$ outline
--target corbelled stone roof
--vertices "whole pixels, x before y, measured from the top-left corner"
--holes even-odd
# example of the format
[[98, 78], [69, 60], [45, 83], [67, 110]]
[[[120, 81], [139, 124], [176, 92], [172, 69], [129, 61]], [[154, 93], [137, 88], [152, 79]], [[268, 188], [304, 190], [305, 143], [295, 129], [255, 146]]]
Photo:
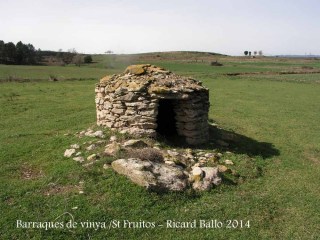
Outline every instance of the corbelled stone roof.
[[195, 91], [208, 91], [208, 89], [202, 86], [201, 82], [192, 78], [185, 77], [177, 75], [160, 67], [148, 64], [142, 64], [138, 65], [132, 65], [127, 67], [124, 73], [116, 75], [107, 76], [101, 79], [99, 86], [106, 86], [106, 92], [124, 91], [133, 92], [147, 92], [150, 94], [158, 94], [191, 93]]

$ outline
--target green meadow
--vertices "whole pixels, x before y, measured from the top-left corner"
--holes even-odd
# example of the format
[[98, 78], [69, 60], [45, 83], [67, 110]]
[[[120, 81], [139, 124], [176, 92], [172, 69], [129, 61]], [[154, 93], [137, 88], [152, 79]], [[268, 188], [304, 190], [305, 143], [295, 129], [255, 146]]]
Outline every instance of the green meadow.
[[[0, 65], [0, 205], [1, 209], [0, 228], [0, 239], [320, 239], [320, 72], [320, 61], [316, 59], [236, 58], [221, 56], [199, 56], [177, 55], [173, 57], [140, 55], [121, 57], [99, 55], [94, 58], [95, 63], [79, 67], [71, 66], [12, 66]], [[75, 137], [75, 133], [95, 126], [96, 118], [94, 96], [94, 85], [105, 75], [123, 72], [126, 65], [141, 62], [159, 65], [179, 74], [200, 79], [210, 90], [210, 120], [222, 129], [212, 129], [212, 138], [218, 138], [221, 131], [235, 134], [238, 138], [227, 148], [219, 148], [211, 143], [202, 148], [209, 150], [217, 149], [224, 157], [234, 161], [235, 167], [242, 177], [240, 182], [227, 177], [225, 183], [208, 192], [160, 193], [149, 192], [117, 174], [111, 169], [104, 169], [102, 165], [114, 159], [100, 159], [96, 164], [86, 167], [63, 156], [64, 150], [74, 143], [80, 144], [90, 139]], [[149, 221], [165, 227], [146, 228], [113, 228], [99, 229], [80, 227], [81, 222], [108, 222], [113, 221]], [[223, 227], [178, 229], [165, 228], [166, 220], [184, 221], [215, 220], [223, 222]], [[79, 224], [78, 228], [51, 228], [47, 230], [34, 228], [25, 229], [17, 226], [17, 220], [28, 222], [67, 222], [72, 219]], [[245, 226], [228, 227], [228, 220], [249, 223]], [[210, 66], [210, 60], [222, 62], [222, 67]], [[48, 81], [51, 75], [55, 76], [59, 81]], [[295, 74], [278, 74], [281, 72], [295, 72]], [[113, 134], [106, 130], [107, 139]]]

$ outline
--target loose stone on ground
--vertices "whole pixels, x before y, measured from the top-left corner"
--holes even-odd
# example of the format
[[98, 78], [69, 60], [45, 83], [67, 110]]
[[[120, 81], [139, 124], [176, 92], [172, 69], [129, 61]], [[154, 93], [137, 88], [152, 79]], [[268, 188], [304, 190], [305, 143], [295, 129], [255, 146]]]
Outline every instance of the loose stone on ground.
[[[95, 165], [99, 157], [102, 162], [104, 157], [127, 156], [116, 160], [113, 160], [111, 164], [103, 163], [103, 169], [112, 169], [122, 175], [124, 175], [133, 182], [149, 190], [156, 191], [182, 191], [191, 187], [197, 191], [207, 191], [221, 183], [221, 178], [220, 174], [231, 174], [235, 176], [240, 176], [237, 172], [224, 165], [234, 165], [233, 161], [227, 159], [223, 159], [223, 154], [215, 151], [188, 148], [184, 149], [162, 149], [160, 143], [153, 141], [147, 141], [140, 139], [118, 139], [115, 135], [111, 136], [109, 140], [99, 140], [97, 136], [105, 136], [102, 130], [100, 132], [91, 129], [79, 132], [84, 136], [88, 135], [96, 139], [80, 144], [72, 144], [70, 149], [66, 149], [64, 156], [81, 163], [83, 167], [87, 167]], [[81, 152], [75, 149], [85, 149], [91, 153], [88, 157], [84, 157]], [[231, 152], [225, 153], [230, 156]]]
[[76, 151], [75, 149], [66, 149], [64, 153], [64, 157], [68, 157], [68, 158], [72, 156]]

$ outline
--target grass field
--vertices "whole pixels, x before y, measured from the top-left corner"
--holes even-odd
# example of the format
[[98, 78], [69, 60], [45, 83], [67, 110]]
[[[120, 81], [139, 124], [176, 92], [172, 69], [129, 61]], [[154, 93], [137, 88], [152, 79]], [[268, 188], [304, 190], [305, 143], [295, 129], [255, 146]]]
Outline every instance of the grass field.
[[[256, 59], [232, 58], [223, 56], [197, 57], [197, 62], [180, 59], [133, 58], [129, 61], [114, 60], [113, 68], [105, 68], [105, 64], [111, 61], [109, 57], [98, 56], [95, 64], [80, 67], [10, 66], [0, 65], [0, 80], [12, 76], [31, 80], [27, 82], [0, 82], [0, 162], [0, 194], [1, 200], [0, 239], [320, 239], [320, 124], [320, 74], [262, 74], [228, 76], [227, 73], [274, 72], [300, 70], [307, 66], [316, 71], [320, 70], [320, 60], [282, 59]], [[210, 89], [210, 118], [226, 131], [236, 132], [244, 141], [233, 147], [231, 157], [247, 177], [241, 184], [233, 185], [224, 184], [208, 192], [202, 193], [191, 192], [159, 194], [147, 192], [111, 170], [102, 168], [103, 164], [111, 159], [104, 159], [86, 169], [74, 161], [63, 157], [63, 152], [71, 144], [86, 141], [72, 135], [95, 124], [94, 85], [101, 76], [122, 71], [127, 63], [146, 61], [160, 65], [177, 73], [198, 78]], [[159, 227], [152, 229], [88, 229], [84, 228], [43, 230], [16, 228], [16, 221], [69, 221], [72, 215], [76, 222], [122, 220], [138, 221], [142, 220], [164, 224], [167, 219], [183, 221], [218, 219], [224, 223], [228, 220], [250, 221], [250, 228], [222, 229], [168, 229]], [[211, 67], [208, 61], [216, 59], [223, 63], [223, 67]], [[50, 73], [66, 81], [48, 82]], [[260, 174], [251, 174], [255, 166], [262, 167]], [[245, 165], [251, 161], [258, 165]], [[80, 187], [85, 194], [79, 194]]]

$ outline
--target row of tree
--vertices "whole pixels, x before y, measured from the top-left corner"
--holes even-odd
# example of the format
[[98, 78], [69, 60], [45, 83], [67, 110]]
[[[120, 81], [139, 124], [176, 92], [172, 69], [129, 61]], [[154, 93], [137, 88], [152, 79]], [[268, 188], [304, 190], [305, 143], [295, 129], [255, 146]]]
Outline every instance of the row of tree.
[[56, 60], [53, 62], [59, 62], [63, 65], [67, 65], [73, 63], [79, 67], [82, 63], [92, 63], [92, 55], [87, 55], [79, 54], [74, 48], [69, 50], [65, 52], [60, 49], [58, 52], [52, 51], [41, 51], [40, 49], [36, 50], [32, 44], [25, 44], [20, 41], [16, 44], [10, 42], [6, 43], [0, 39], [0, 64], [10, 64], [25, 65], [42, 64], [46, 64], [46, 59], [50, 58], [54, 58]]
[[[254, 56], [260, 55], [258, 56], [263, 56], [263, 54], [262, 50], [258, 51], [255, 51], [253, 52]], [[248, 50], [244, 51], [244, 55], [247, 56], [249, 55], [250, 57], [252, 54], [252, 52], [250, 51], [246, 51]]]
[[5, 43], [4, 41], [0, 40], [0, 63], [5, 64], [35, 64], [37, 61], [37, 52], [32, 44], [25, 44], [20, 41], [16, 44], [15, 44], [11, 42]]

